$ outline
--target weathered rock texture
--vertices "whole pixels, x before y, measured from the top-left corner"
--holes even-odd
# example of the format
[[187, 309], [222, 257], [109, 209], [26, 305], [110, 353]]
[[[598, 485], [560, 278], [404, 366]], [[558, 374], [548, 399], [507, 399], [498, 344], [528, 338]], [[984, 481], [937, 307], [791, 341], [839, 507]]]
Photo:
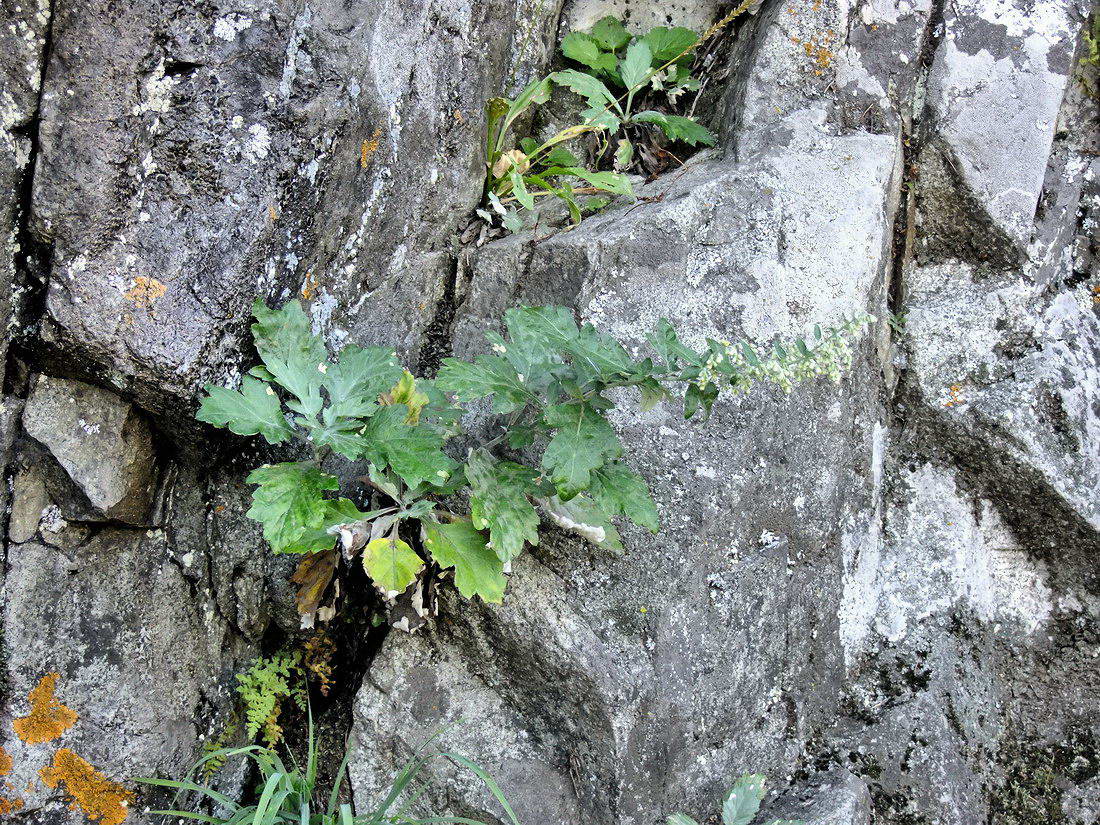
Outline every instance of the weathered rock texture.
[[[863, 311], [878, 316], [841, 383], [814, 381], [785, 396], [762, 388], [718, 404], [708, 424], [684, 423], [670, 407], [616, 415], [615, 424], [662, 510], [659, 536], [626, 531], [627, 552], [612, 556], [545, 526], [540, 549], [517, 562], [504, 606], [469, 605], [444, 589], [439, 620], [426, 631], [350, 648], [337, 692], [317, 711], [333, 740], [350, 730], [353, 799], [363, 811], [417, 744], [444, 725], [442, 744], [482, 762], [501, 782], [525, 824], [650, 825], [679, 810], [705, 821], [734, 775], [757, 770], [770, 776], [769, 814], [821, 825], [1090, 825], [1100, 812], [1100, 306], [1096, 238], [1099, 208], [1096, 71], [1078, 66], [1087, 7], [1083, 0], [823, 0], [807, 3], [769, 1], [722, 36], [698, 110], [722, 141], [571, 232], [462, 244], [482, 191], [483, 103], [547, 70], [562, 31], [613, 10], [635, 28], [660, 23], [708, 26], [730, 3], [585, 0], [239, 0], [232, 2], [29, 0], [0, 7], [0, 314], [5, 323], [0, 445], [6, 455], [1, 736], [23, 822], [83, 822], [34, 777], [58, 746], [71, 747], [113, 779], [182, 773], [229, 717], [235, 671], [296, 633], [285, 560], [273, 559], [248, 519], [247, 470], [273, 454], [199, 428], [190, 420], [203, 382], [233, 380], [251, 363], [247, 311], [252, 299], [303, 298], [328, 343], [392, 343], [413, 370], [432, 371], [443, 354], [475, 355], [505, 309], [517, 303], [563, 303], [633, 346], [664, 315], [690, 339], [745, 337], [761, 343]], [[28, 713], [27, 693], [49, 672], [78, 720], [54, 743], [22, 742], [10, 722]], [[491, 797], [464, 773], [435, 762], [423, 801], [434, 813], [497, 817]], [[140, 796], [127, 821], [150, 822]]]

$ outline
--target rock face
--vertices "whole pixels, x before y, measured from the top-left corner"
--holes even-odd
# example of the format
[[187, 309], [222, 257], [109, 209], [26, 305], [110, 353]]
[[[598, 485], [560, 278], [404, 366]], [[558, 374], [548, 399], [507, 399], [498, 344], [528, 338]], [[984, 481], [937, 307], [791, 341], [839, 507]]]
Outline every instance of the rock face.
[[157, 464], [150, 427], [132, 406], [110, 392], [76, 381], [39, 376], [25, 407], [22, 422], [26, 434], [46, 446], [87, 498], [92, 508], [104, 517], [136, 525], [147, 523], [155, 485]]
[[[477, 760], [497, 778], [525, 824], [651, 825], [677, 810], [707, 822], [734, 776], [764, 772], [771, 788], [760, 822], [789, 817], [814, 825], [1092, 825], [1100, 808], [1100, 316], [1096, 70], [1079, 64], [1087, 5], [1079, 0], [829, 0], [800, 5], [769, 1], [721, 36], [698, 110], [721, 141], [570, 231], [545, 230], [472, 245], [468, 226], [483, 195], [483, 104], [547, 70], [562, 31], [620, 12], [632, 27], [711, 24], [730, 4], [504, 0], [40, 3], [0, 8], [0, 286], [5, 324], [0, 443], [6, 462], [0, 744], [14, 765], [1, 793], [29, 823], [86, 821], [34, 778], [59, 747], [70, 748], [116, 782], [138, 775], [180, 776], [230, 718], [234, 678], [251, 656], [298, 640], [285, 559], [273, 558], [248, 518], [247, 470], [276, 454], [199, 428], [191, 418], [203, 382], [230, 382], [252, 363], [246, 310], [253, 299], [301, 298], [330, 345], [391, 343], [415, 372], [431, 372], [444, 354], [475, 355], [510, 305], [560, 303], [636, 348], [660, 316], [670, 318], [687, 340], [789, 337], [860, 312], [874, 315], [841, 382], [810, 381], [788, 396], [762, 388], [719, 402], [709, 423], [684, 423], [670, 406], [613, 418], [632, 465], [646, 476], [663, 517], [658, 536], [624, 530], [625, 552], [612, 555], [544, 524], [539, 548], [516, 562], [503, 606], [464, 602], [444, 587], [437, 621], [416, 636], [390, 632], [376, 651], [345, 653], [338, 690], [315, 707], [326, 737], [350, 736], [353, 803], [364, 813], [417, 745], [443, 727], [439, 745]], [[429, 766], [423, 812], [501, 821], [494, 799], [468, 774], [441, 760]], [[54, 672], [56, 698], [74, 715], [56, 740], [30, 741], [11, 723], [29, 714], [32, 690]], [[137, 796], [127, 822], [152, 822]]]

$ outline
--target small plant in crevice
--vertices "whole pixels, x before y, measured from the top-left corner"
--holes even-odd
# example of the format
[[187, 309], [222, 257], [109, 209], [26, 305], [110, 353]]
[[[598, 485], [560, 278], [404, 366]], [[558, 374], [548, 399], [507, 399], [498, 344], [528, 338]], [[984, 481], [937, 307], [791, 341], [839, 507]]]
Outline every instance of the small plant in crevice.
[[[477, 211], [488, 223], [497, 218], [508, 231], [517, 232], [535, 226], [537, 199], [551, 197], [563, 201], [575, 226], [586, 211], [594, 211], [609, 203], [608, 195], [634, 195], [627, 172], [636, 171], [654, 175], [668, 166], [666, 143], [681, 143], [689, 147], [715, 145], [715, 136], [692, 116], [679, 113], [685, 95], [698, 91], [701, 83], [691, 75], [691, 55], [698, 46], [743, 13], [755, 11], [756, 0], [745, 0], [700, 37], [686, 28], [657, 27], [642, 36], [631, 35], [617, 18], [605, 17], [586, 32], [571, 31], [562, 41], [561, 52], [574, 65], [532, 82], [513, 100], [494, 98], [486, 104], [486, 207]], [[579, 122], [565, 127], [544, 141], [512, 135], [518, 120], [532, 107], [548, 103], [554, 85], [578, 94], [586, 103]], [[590, 168], [565, 146], [593, 134], [597, 139], [594, 168]]]
[[202, 746], [203, 757], [212, 757], [203, 762], [201, 774], [204, 780], [211, 780], [221, 769], [225, 763], [225, 752], [240, 729], [239, 717], [234, 712], [220, 728], [205, 739]]
[[890, 313], [886, 316], [886, 320], [891, 330], [899, 337], [906, 335], [906, 325], [908, 318], [908, 313], [905, 311], [897, 313]]
[[[722, 825], [750, 825], [758, 814], [765, 792], [765, 778], [758, 773], [740, 777], [722, 799], [721, 814]], [[698, 825], [697, 821], [682, 813], [674, 813], [667, 818], [667, 825]], [[779, 819], [768, 820], [767, 825], [803, 825], [802, 821]]]
[[1084, 53], [1080, 56], [1078, 67], [1081, 84], [1093, 95], [1100, 95], [1100, 87], [1090, 82], [1086, 74], [1087, 69], [1100, 69], [1100, 11], [1094, 11], [1089, 22], [1084, 29], [1083, 36]]
[[291, 698], [300, 708], [305, 709], [307, 698], [301, 651], [289, 652], [280, 652], [270, 657], [258, 657], [245, 672], [236, 675], [238, 683], [236, 689], [245, 709], [245, 728], [249, 739], [254, 740], [261, 735], [269, 749], [281, 741], [283, 734], [279, 719], [285, 701]]
[[[425, 581], [448, 574], [463, 597], [501, 603], [510, 564], [527, 546], [539, 544], [539, 509], [556, 524], [603, 548], [622, 549], [613, 517], [623, 516], [656, 533], [659, 517], [645, 480], [623, 460], [624, 450], [607, 416], [617, 405], [610, 392], [633, 387], [644, 411], [667, 399], [682, 398], [684, 418], [709, 413], [721, 390], [741, 393], [757, 382], [770, 382], [788, 392], [796, 382], [823, 375], [836, 380], [851, 361], [850, 339], [872, 318], [864, 315], [827, 330], [817, 326], [809, 341], [776, 342], [764, 352], [747, 343], [710, 340], [700, 352], [685, 345], [666, 319], [647, 337], [653, 354], [639, 359], [616, 340], [587, 323], [579, 326], [563, 307], [518, 307], [505, 312], [506, 336], [487, 332], [492, 351], [471, 361], [445, 358], [436, 380], [417, 379], [399, 364], [392, 348], [348, 346], [332, 358], [296, 300], [275, 311], [256, 301], [252, 331], [262, 363], [243, 377], [239, 390], [208, 385], [197, 418], [241, 435], [261, 435], [273, 445], [295, 442], [313, 454], [307, 458], [262, 465], [246, 479], [256, 487], [248, 516], [262, 524], [264, 537], [275, 552], [304, 555], [291, 580], [298, 585], [297, 605], [306, 626], [332, 618], [341, 583], [337, 575], [339, 561], [360, 564], [392, 611], [402, 599], [425, 620]], [[302, 670], [300, 654], [258, 662], [241, 679], [250, 735], [264, 728]], [[496, 415], [488, 435], [457, 457], [444, 448], [462, 432], [461, 419], [471, 401]], [[356, 480], [362, 484], [355, 500], [338, 494], [342, 480], [323, 468], [332, 454], [360, 463], [357, 477], [343, 478], [345, 490]]]
[[[347, 751], [336, 771], [332, 787], [326, 790], [320, 784], [321, 766], [312, 721], [310, 717], [304, 763], [293, 761], [288, 765], [273, 749], [255, 745], [215, 751], [202, 757], [181, 781], [142, 777], [134, 780], [148, 785], [173, 789], [177, 792], [173, 805], [185, 805], [190, 794], [188, 809], [154, 810], [149, 813], [220, 825], [408, 825], [428, 825], [432, 823], [452, 823], [456, 825], [485, 825], [469, 818], [449, 816], [415, 817], [409, 812], [420, 796], [416, 782], [427, 765], [437, 759], [447, 760], [469, 771], [488, 789], [502, 809], [508, 825], [519, 825], [519, 821], [499, 786], [483, 768], [459, 754], [428, 751], [432, 739], [418, 749], [396, 775], [384, 797], [374, 800], [356, 798], [356, 814], [351, 803], [340, 800], [351, 751]], [[252, 764], [258, 777], [251, 803], [243, 804], [208, 786], [195, 782], [195, 777], [207, 773], [206, 764], [213, 760], [224, 761], [239, 757]], [[204, 807], [214, 808], [214, 815], [201, 812]]]

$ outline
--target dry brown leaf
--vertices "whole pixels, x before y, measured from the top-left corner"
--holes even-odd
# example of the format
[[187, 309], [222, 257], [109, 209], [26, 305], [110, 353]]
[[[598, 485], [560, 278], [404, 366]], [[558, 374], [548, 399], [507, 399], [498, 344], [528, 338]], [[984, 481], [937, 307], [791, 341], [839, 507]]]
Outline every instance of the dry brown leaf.
[[299, 586], [296, 597], [296, 603], [299, 614], [313, 614], [318, 608], [323, 596], [335, 573], [338, 556], [338, 551], [334, 548], [330, 550], [309, 554], [304, 557], [289, 580]]

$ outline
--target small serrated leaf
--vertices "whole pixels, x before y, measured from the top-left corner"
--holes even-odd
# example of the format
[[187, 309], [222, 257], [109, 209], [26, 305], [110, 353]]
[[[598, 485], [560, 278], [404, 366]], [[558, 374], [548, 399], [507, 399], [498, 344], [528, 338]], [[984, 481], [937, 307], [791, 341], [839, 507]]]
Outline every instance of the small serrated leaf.
[[627, 49], [625, 57], [619, 63], [619, 73], [624, 85], [628, 90], [637, 88], [647, 80], [653, 60], [653, 54], [649, 45], [643, 40], [639, 40], [632, 43]]
[[760, 805], [765, 793], [764, 787], [765, 779], [761, 774], [753, 774], [740, 777], [723, 799], [722, 813], [723, 825], [749, 825], [759, 811]]
[[669, 29], [665, 27], [656, 27], [642, 38], [650, 48], [653, 60], [660, 64], [664, 63], [678, 56], [697, 42], [699, 38], [696, 33], [688, 29], [681, 27]]
[[682, 141], [692, 146], [700, 144], [711, 146], [715, 145], [716, 139], [711, 132], [692, 118], [666, 114], [654, 111], [643, 111], [631, 117], [633, 122], [651, 123], [660, 127], [669, 139]]
[[580, 32], [570, 32], [562, 39], [561, 51], [564, 56], [594, 69], [600, 68], [601, 46], [594, 37]]
[[609, 51], [616, 51], [629, 43], [631, 37], [621, 21], [613, 16], [608, 15], [598, 21], [591, 30], [591, 36], [600, 46]]
[[613, 102], [615, 98], [603, 83], [592, 75], [572, 69], [568, 69], [550, 74], [550, 79], [559, 85], [567, 88], [585, 98], [591, 107], [602, 107]]

